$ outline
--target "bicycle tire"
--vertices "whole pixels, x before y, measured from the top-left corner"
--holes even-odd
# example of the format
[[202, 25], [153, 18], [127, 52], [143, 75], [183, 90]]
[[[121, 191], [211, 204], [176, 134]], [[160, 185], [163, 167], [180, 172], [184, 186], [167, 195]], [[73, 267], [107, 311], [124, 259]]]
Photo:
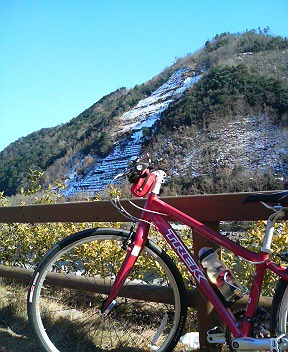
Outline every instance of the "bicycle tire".
[[[186, 320], [187, 310], [187, 303], [186, 292], [181, 275], [169, 256], [156, 245], [148, 240], [146, 245], [135, 265], [116, 301], [116, 305], [108, 315], [104, 316], [100, 313], [100, 309], [119, 266], [122, 262], [126, 252], [123, 248], [123, 242], [128, 238], [128, 232], [117, 229], [90, 229], [71, 235], [60, 242], [44, 256], [34, 273], [28, 290], [27, 303], [28, 316], [34, 335], [43, 349], [50, 352], [63, 351], [119, 351], [173, 351], [179, 339]], [[151, 295], [149, 299], [161, 296], [160, 289], [165, 291], [162, 303], [144, 301], [146, 295]], [[61, 284], [60, 277], [66, 280], [66, 288], [57, 287]], [[165, 302], [172, 293], [172, 302]], [[74, 288], [75, 283], [82, 286], [78, 289]], [[102, 293], [91, 292], [95, 290]], [[146, 267], [144, 272], [144, 263]]]
[[[283, 333], [287, 335], [288, 331], [288, 284], [284, 279], [280, 279], [276, 287], [275, 293], [273, 298], [271, 312], [271, 324], [270, 326], [271, 336], [277, 336]], [[288, 351], [288, 344], [285, 345], [287, 346], [281, 347], [281, 351]]]

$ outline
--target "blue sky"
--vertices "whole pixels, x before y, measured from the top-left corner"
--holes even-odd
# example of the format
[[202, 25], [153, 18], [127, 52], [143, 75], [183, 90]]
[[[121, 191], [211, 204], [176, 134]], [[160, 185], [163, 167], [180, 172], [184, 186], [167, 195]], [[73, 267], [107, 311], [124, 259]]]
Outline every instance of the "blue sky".
[[239, 1], [223, 0], [147, 0], [143, 1], [129, 0], [0, 0], [0, 151], [13, 141], [30, 133], [45, 127], [52, 127], [68, 121], [89, 107], [103, 96], [123, 86], [130, 88], [147, 81], [175, 61], [175, 57], [182, 57], [201, 48], [206, 41], [223, 32], [235, 33], [269, 26], [273, 35], [288, 36], [288, 0], [243, 0]]

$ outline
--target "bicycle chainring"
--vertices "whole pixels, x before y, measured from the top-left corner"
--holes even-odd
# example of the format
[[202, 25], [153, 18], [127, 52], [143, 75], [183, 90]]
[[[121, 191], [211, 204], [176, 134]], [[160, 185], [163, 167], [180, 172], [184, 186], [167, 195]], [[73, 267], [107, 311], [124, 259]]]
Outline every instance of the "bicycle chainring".
[[[268, 311], [263, 308], [259, 306], [257, 309], [256, 315], [254, 319], [254, 325], [252, 331], [251, 337], [260, 338], [266, 338], [270, 337], [270, 315]], [[245, 313], [245, 308], [241, 308], [233, 312], [236, 322], [237, 327], [241, 329], [241, 327], [245, 318], [244, 319]], [[232, 347], [232, 342], [233, 338], [229, 330], [227, 328], [225, 333], [227, 345], [229, 346], [230, 350], [231, 351], [235, 351]]]

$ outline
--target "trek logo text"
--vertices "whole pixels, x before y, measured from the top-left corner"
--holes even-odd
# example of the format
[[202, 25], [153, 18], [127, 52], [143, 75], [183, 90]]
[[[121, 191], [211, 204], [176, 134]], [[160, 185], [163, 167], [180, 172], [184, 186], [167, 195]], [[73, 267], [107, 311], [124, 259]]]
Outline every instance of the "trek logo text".
[[200, 284], [201, 279], [207, 280], [203, 273], [202, 272], [199, 268], [197, 264], [183, 245], [175, 234], [172, 229], [169, 229], [167, 234], [166, 235], [167, 239], [168, 239], [172, 246], [186, 264], [189, 270]]

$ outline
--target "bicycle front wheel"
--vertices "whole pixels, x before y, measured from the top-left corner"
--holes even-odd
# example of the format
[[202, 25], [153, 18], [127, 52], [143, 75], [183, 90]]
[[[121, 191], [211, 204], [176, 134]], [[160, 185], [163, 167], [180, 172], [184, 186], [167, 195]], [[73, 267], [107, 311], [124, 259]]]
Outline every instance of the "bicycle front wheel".
[[180, 274], [170, 258], [157, 246], [149, 241], [137, 261], [121, 292], [116, 300], [116, 304], [107, 316], [101, 314], [101, 307], [107, 296], [126, 253], [123, 246], [128, 236], [128, 232], [118, 229], [93, 229], [77, 233], [61, 241], [42, 259], [35, 272], [29, 287], [27, 303], [28, 309], [28, 316], [35, 336], [43, 349], [50, 352], [63, 351], [130, 351], [172, 351], [177, 343], [185, 323], [187, 311], [186, 300], [186, 291]]

